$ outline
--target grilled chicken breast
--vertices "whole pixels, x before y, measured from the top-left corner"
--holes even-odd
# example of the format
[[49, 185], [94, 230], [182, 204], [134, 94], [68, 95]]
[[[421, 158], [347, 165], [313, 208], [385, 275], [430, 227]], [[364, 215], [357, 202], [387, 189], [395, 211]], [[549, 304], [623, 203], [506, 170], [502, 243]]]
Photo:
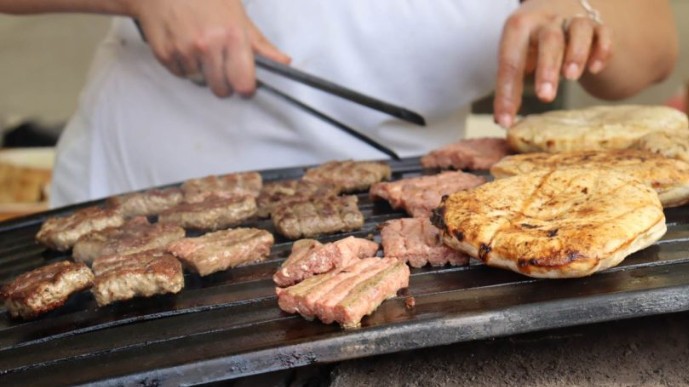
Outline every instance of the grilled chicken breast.
[[559, 153], [560, 154], [537, 153], [509, 156], [505, 158], [491, 168], [491, 174], [497, 178], [502, 178], [532, 172], [547, 170], [571, 168], [582, 168], [594, 171], [604, 169], [613, 170], [633, 177], [645, 183], [656, 191], [664, 207], [673, 207], [689, 203], [689, 163], [679, 160], [669, 159], [660, 155], [638, 150], [628, 149], [612, 151], [586, 151]]
[[670, 134], [689, 130], [689, 124], [686, 115], [675, 109], [663, 106], [648, 106], [623, 105], [619, 106], [598, 106], [580, 109], [552, 111], [546, 113], [529, 115], [507, 130], [507, 140], [510, 148], [519, 153], [536, 152], [547, 152], [551, 153], [590, 150], [625, 149], [630, 147], [640, 138], [652, 132], [662, 132]]
[[650, 187], [631, 176], [613, 171], [587, 168], [543, 171], [520, 175], [491, 182], [471, 190], [458, 192], [446, 198], [433, 217], [434, 224], [442, 230], [444, 243], [483, 261], [488, 265], [507, 269], [533, 277], [550, 278], [582, 277], [618, 264], [627, 256], [654, 243], [666, 232], [665, 217], [658, 196]]

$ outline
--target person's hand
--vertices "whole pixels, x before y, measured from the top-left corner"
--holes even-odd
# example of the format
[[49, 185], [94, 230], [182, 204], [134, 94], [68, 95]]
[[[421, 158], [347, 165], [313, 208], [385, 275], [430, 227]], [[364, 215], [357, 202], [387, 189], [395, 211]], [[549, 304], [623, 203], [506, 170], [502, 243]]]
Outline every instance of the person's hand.
[[544, 102], [550, 102], [556, 97], [560, 74], [570, 80], [577, 80], [588, 73], [596, 74], [605, 69], [611, 54], [612, 40], [610, 30], [603, 24], [598, 23], [587, 16], [578, 1], [530, 0], [523, 3], [517, 11], [510, 16], [504, 27], [501, 39], [499, 54], [499, 65], [494, 104], [494, 117], [496, 122], [503, 127], [508, 128], [514, 123], [514, 118], [520, 108], [525, 76], [535, 72], [535, 88], [537, 97]]
[[256, 87], [255, 77], [254, 54], [259, 54], [282, 63], [289, 63], [290, 58], [275, 47], [268, 41], [247, 16], [240, 0], [130, 0], [129, 6], [131, 15], [139, 20], [147, 40], [157, 58], [169, 71], [178, 76], [183, 77], [202, 74], [214, 94], [220, 97], [230, 96], [234, 90], [241, 95], [251, 95]]

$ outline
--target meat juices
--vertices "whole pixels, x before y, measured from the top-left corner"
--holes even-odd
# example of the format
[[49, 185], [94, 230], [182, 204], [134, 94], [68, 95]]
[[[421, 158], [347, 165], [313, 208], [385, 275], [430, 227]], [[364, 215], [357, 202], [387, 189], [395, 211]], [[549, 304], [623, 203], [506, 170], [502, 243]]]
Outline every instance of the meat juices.
[[180, 261], [170, 254], [162, 251], [150, 250], [132, 254], [103, 256], [96, 259], [93, 265], [95, 276], [94, 284], [91, 290], [99, 306], [103, 306], [118, 301], [127, 300], [137, 297], [149, 297], [157, 294], [172, 293], [178, 293], [184, 286], [183, 270]]
[[429, 264], [433, 266], [442, 266], [448, 264], [455, 266], [465, 265], [469, 264], [470, 256], [452, 249], [444, 245], [441, 239], [440, 230], [431, 224], [430, 220], [426, 218], [404, 218], [387, 221], [381, 229], [382, 244], [385, 258], [395, 258], [403, 262], [409, 263], [412, 267], [419, 268]]
[[362, 228], [364, 221], [364, 216], [359, 210], [357, 204], [358, 200], [357, 196], [340, 196], [336, 197], [330, 197], [307, 199], [277, 206], [273, 211], [272, 219], [277, 231], [286, 237], [294, 240], [339, 232], [353, 231]]
[[308, 169], [305, 173], [303, 180], [318, 183], [325, 183], [341, 187], [343, 192], [348, 192], [367, 191], [372, 184], [385, 180], [389, 180], [391, 176], [391, 171], [390, 166], [383, 162], [355, 161], [347, 160], [349, 161], [331, 161], [316, 167]]
[[169, 244], [167, 250], [182, 261], [187, 267], [203, 276], [234, 267], [263, 260], [268, 256], [274, 242], [273, 235], [265, 230], [250, 228], [238, 228], [213, 232], [194, 238], [185, 238]]
[[181, 189], [177, 188], [169, 188], [167, 189], [154, 189], [115, 196], [110, 198], [106, 202], [108, 207], [116, 209], [125, 217], [144, 216], [153, 215], [157, 214], [182, 202], [183, 197]]
[[76, 211], [68, 216], [60, 217], [53, 217], [45, 220], [36, 236], [36, 240], [40, 243], [52, 249], [60, 251], [68, 251], [80, 237], [95, 231], [99, 231], [109, 227], [118, 227], [125, 223], [125, 219], [116, 209], [104, 209], [97, 207], [88, 207]]
[[183, 193], [185, 202], [192, 203], [203, 202], [210, 196], [229, 198], [239, 196], [246, 196], [257, 197], [261, 191], [262, 185], [262, 178], [260, 174], [256, 172], [244, 172], [216, 176], [214, 175], [201, 178], [187, 180], [180, 186]]
[[504, 157], [509, 154], [509, 147], [505, 138], [479, 138], [475, 139], [464, 139], [432, 151], [421, 158], [421, 165], [425, 168], [430, 168], [483, 170], [487, 170], [494, 164]]
[[313, 198], [335, 196], [340, 194], [341, 188], [332, 184], [311, 182], [302, 180], [289, 180], [267, 183], [264, 185], [257, 199], [258, 217], [269, 217], [275, 207], [279, 205], [286, 205], [293, 202], [305, 200]]
[[331, 243], [323, 244], [315, 240], [305, 239], [297, 241], [293, 244], [292, 253], [288, 259], [284, 262], [273, 277], [274, 282], [281, 287], [291, 286], [309, 277], [345, 267], [360, 259], [375, 256], [379, 247], [377, 243], [366, 239], [351, 236]]
[[408, 287], [410, 274], [409, 267], [404, 263], [392, 258], [364, 258], [347, 267], [340, 271], [314, 276], [288, 288], [277, 288], [278, 302], [281, 309], [289, 313], [298, 313], [308, 319], [317, 317], [326, 324], [336, 321], [345, 328], [356, 328], [360, 326], [361, 319], [365, 316], [370, 314], [386, 299], [396, 296], [398, 290]]
[[99, 256], [116, 254], [123, 255], [154, 249], [163, 249], [172, 241], [180, 239], [186, 235], [184, 229], [174, 224], [162, 223], [150, 224], [146, 217], [140, 216], [131, 219], [121, 227], [104, 229], [81, 237], [74, 245], [72, 254], [75, 261], [80, 262], [90, 263]]
[[172, 223], [180, 226], [186, 229], [213, 230], [222, 229], [237, 225], [254, 215], [257, 211], [255, 199], [251, 196], [240, 196], [228, 198], [215, 196], [207, 196], [203, 202], [187, 203], [182, 203], [159, 214], [159, 223]]
[[443, 196], [475, 187], [482, 184], [486, 181], [483, 177], [459, 171], [453, 172], [448, 171], [435, 175], [423, 176], [404, 179], [392, 182], [384, 182], [375, 184], [371, 187], [370, 194], [372, 198], [381, 198], [388, 201], [394, 209], [402, 208], [413, 217], [429, 217], [433, 209], [439, 206]]
[[58, 308], [66, 302], [70, 295], [91, 287], [94, 277], [90, 269], [82, 263], [75, 263], [68, 261], [60, 261], [33, 270], [19, 276], [3, 287], [1, 293], [8, 311], [14, 317], [21, 317], [25, 319], [29, 319]]

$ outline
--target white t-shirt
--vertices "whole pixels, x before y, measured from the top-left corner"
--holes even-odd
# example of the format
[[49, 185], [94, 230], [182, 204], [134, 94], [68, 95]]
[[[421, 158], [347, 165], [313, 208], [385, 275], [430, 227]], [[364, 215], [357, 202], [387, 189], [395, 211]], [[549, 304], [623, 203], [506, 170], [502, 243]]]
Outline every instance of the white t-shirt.
[[[130, 19], [116, 18], [110, 33], [98, 50], [78, 108], [59, 140], [51, 201], [54, 207], [211, 174], [313, 164], [335, 159], [384, 159], [388, 156], [266, 92], [258, 91], [252, 99], [218, 99], [208, 90], [172, 75], [157, 62]], [[426, 118], [427, 127], [419, 127], [260, 70], [257, 77], [394, 149], [400, 156], [416, 156], [462, 137], [464, 123], [470, 102], [489, 93], [494, 88], [499, 38], [505, 19], [519, 5], [517, 0], [375, 0], [323, 1], [315, 0], [246, 0], [247, 13], [270, 41], [293, 58], [292, 66], [361, 92], [417, 111]]]

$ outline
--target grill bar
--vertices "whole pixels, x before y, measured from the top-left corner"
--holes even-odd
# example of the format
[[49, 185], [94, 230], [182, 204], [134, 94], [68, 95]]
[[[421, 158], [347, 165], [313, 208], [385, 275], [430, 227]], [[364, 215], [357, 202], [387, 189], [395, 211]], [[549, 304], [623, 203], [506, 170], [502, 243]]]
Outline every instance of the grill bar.
[[[326, 325], [281, 312], [277, 306], [271, 276], [290, 252], [291, 242], [278, 237], [268, 260], [202, 278], [194, 274], [185, 274], [186, 287], [180, 294], [133, 300], [98, 308], [90, 294], [82, 293], [72, 298], [65, 307], [33, 321], [24, 322], [10, 319], [2, 308], [0, 319], [0, 383], [42, 385], [90, 383], [94, 382], [136, 384], [142, 383], [189, 384], [223, 380], [315, 363], [321, 363], [424, 347], [573, 325], [687, 310], [689, 304], [689, 207], [666, 210], [668, 233], [658, 243], [629, 257], [619, 266], [587, 278], [566, 280], [537, 280], [506, 271], [489, 268], [474, 261], [469, 267], [453, 267], [413, 269], [409, 293], [415, 297], [415, 308], [406, 308], [403, 296], [385, 302], [373, 315], [364, 319], [362, 330], [343, 331], [336, 325]], [[91, 202], [0, 224], [0, 282], [5, 282], [24, 271], [66, 257], [63, 253], [47, 252], [32, 240], [43, 219], [101, 202]], [[377, 228], [382, 221], [405, 216], [384, 203], [373, 203], [364, 193], [358, 199], [366, 220], [363, 230], [320, 238], [324, 243], [350, 235], [378, 237]], [[394, 179], [436, 172], [422, 170], [416, 158], [391, 163]], [[301, 177], [303, 168], [262, 171], [266, 181]], [[269, 221], [259, 220], [246, 224], [274, 231]]]

